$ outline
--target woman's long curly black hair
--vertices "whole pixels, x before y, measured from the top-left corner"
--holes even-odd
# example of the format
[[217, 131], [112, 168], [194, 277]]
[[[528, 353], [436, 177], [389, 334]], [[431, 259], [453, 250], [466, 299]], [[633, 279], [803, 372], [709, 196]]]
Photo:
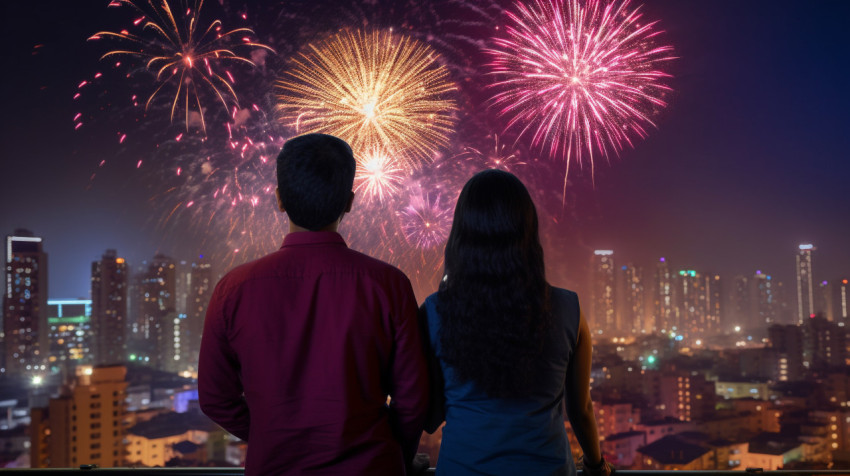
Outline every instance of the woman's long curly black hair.
[[474, 381], [489, 397], [510, 398], [526, 396], [534, 392], [542, 372], [541, 358], [547, 350], [546, 335], [550, 328], [552, 318], [549, 311], [549, 287], [546, 281], [542, 247], [539, 238], [537, 212], [528, 191], [516, 176], [500, 170], [487, 170], [474, 175], [464, 186], [457, 203], [452, 227], [445, 250], [445, 275], [438, 292], [437, 310], [441, 318], [440, 340], [443, 359], [456, 370], [461, 381]]

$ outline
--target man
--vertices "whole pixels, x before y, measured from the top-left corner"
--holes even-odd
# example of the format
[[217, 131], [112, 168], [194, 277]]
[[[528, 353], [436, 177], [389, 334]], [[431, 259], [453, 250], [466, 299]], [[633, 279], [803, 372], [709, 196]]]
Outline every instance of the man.
[[310, 474], [347, 475], [403, 475], [413, 458], [424, 423], [428, 391], [427, 371], [417, 324], [417, 307], [410, 282], [399, 269], [349, 249], [337, 229], [344, 214], [352, 209], [355, 162], [349, 144], [333, 136], [311, 133], [286, 142], [277, 160], [278, 187], [276, 191], [279, 208], [289, 216], [290, 228], [279, 251], [231, 270], [216, 286], [207, 311], [200, 354], [199, 375], [199, 397], [202, 410], [219, 425], [249, 443], [245, 475]]

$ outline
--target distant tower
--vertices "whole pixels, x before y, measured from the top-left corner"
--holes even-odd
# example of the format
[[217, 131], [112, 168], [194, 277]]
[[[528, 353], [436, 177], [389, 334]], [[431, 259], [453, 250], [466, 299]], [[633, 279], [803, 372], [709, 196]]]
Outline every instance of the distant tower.
[[70, 369], [77, 365], [90, 362], [92, 358], [92, 330], [91, 326], [92, 304], [91, 300], [79, 299], [49, 299], [48, 304], [48, 316], [50, 347], [49, 359], [51, 371], [56, 371], [65, 366]]
[[678, 333], [692, 338], [701, 337], [712, 327], [709, 314], [709, 279], [694, 270], [681, 270], [677, 279], [678, 307], [681, 310]]
[[755, 291], [755, 307], [757, 318], [755, 324], [756, 328], [768, 327], [778, 323], [777, 320], [778, 307], [776, 291], [774, 287], [772, 276], [766, 274], [758, 270], [754, 275], [753, 280]]
[[95, 357], [94, 362], [97, 365], [123, 364], [127, 358], [127, 319], [128, 303], [127, 299], [128, 283], [128, 277], [127, 266], [124, 259], [117, 256], [116, 250], [109, 249], [100, 260], [92, 263], [91, 291], [92, 301], [92, 324], [94, 335], [93, 349]]
[[141, 277], [139, 302], [140, 306], [140, 317], [143, 325], [142, 334], [146, 346], [140, 350], [139, 357], [144, 357], [146, 362], [157, 369], [169, 371], [176, 369], [181, 357], [179, 319], [176, 310], [176, 264], [170, 257], [158, 254], [153, 259], [144, 273]]
[[730, 306], [727, 313], [729, 320], [729, 325], [725, 327], [728, 332], [736, 327], [746, 328], [750, 325], [752, 321], [751, 317], [752, 313], [751, 304], [753, 300], [751, 288], [751, 280], [746, 276], [738, 275], [733, 278], [730, 296]]
[[592, 289], [589, 321], [593, 330], [611, 333], [619, 330], [616, 320], [615, 297], [615, 272], [613, 260], [613, 250], [595, 250], [591, 265], [591, 283]]
[[796, 259], [797, 296], [798, 298], [798, 323], [802, 323], [807, 318], [814, 315], [814, 307], [812, 273], [812, 251], [816, 248], [811, 244], [800, 244]]
[[4, 295], [4, 320], [5, 366], [0, 372], [17, 375], [28, 375], [45, 371], [49, 352], [47, 310], [48, 283], [47, 276], [47, 255], [42, 248], [42, 238], [27, 230], [19, 229], [6, 237], [6, 291]]
[[190, 367], [197, 368], [198, 356], [200, 348], [200, 343], [207, 306], [209, 302], [214, 284], [213, 279], [211, 265], [201, 256], [198, 263], [193, 263], [189, 277], [188, 284], [189, 291], [186, 300], [186, 309], [185, 328], [183, 333], [185, 342], [184, 346], [186, 357], [186, 362]]
[[667, 260], [662, 256], [656, 265], [655, 276], [655, 296], [654, 300], [655, 314], [655, 326], [656, 330], [662, 330], [669, 332], [673, 327], [677, 325], [676, 318], [676, 312], [674, 298], [674, 276], [671, 272]]
[[622, 330], [632, 333], [643, 333], [651, 330], [646, 321], [645, 286], [642, 268], [629, 263], [628, 265], [623, 265], [618, 276], [618, 285], [616, 291], [619, 307], [618, 320], [622, 325]]
[[842, 322], [846, 321], [848, 318], [848, 301], [850, 298], [850, 285], [847, 278], [841, 278], [835, 281], [836, 285], [833, 292], [833, 299], [836, 319]]
[[717, 274], [706, 276], [707, 296], [707, 310], [708, 314], [706, 332], [713, 333], [720, 331], [721, 326], [725, 325], [727, 320], [725, 315], [726, 307], [723, 302], [723, 289], [721, 277]]

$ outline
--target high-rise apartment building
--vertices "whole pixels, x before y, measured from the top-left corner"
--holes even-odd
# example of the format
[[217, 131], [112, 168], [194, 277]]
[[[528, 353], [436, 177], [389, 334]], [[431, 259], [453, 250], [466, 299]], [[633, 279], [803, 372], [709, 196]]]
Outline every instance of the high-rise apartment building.
[[803, 356], [804, 342], [802, 328], [798, 325], [773, 325], [768, 330], [770, 347], [776, 350], [778, 382], [797, 381], [802, 380], [805, 374], [805, 370], [809, 367], [809, 363], [804, 364]]
[[618, 307], [618, 322], [622, 323], [621, 330], [631, 334], [638, 334], [652, 331], [652, 326], [647, 321], [645, 297], [645, 284], [642, 268], [630, 263], [622, 266], [617, 276], [617, 286], [615, 291]]
[[125, 401], [127, 384], [126, 377], [127, 369], [122, 366], [100, 367], [78, 366], [75, 379], [70, 385], [65, 387], [58, 398], [51, 398], [47, 408], [32, 408], [31, 443], [30, 457], [32, 467], [43, 468], [78, 467], [83, 464], [92, 464], [102, 467], [112, 467], [123, 466], [125, 450]]
[[802, 324], [805, 319], [815, 314], [814, 305], [812, 266], [812, 252], [816, 248], [811, 244], [800, 244], [796, 259], [797, 300], [797, 316], [798, 324]]
[[203, 327], [207, 306], [209, 302], [214, 284], [211, 265], [201, 256], [198, 262], [192, 264], [188, 279], [188, 292], [185, 307], [185, 319], [180, 321], [186, 324], [182, 327], [185, 361], [188, 367], [197, 368], [198, 358]]
[[833, 296], [834, 282], [830, 282], [825, 280], [817, 283], [814, 299], [814, 310], [816, 315], [820, 314], [821, 315], [831, 322], [836, 320], [835, 311]]
[[0, 372], [16, 375], [26, 375], [45, 371], [49, 353], [49, 342], [47, 312], [48, 280], [47, 273], [47, 255], [43, 250], [42, 237], [37, 237], [29, 230], [17, 229], [14, 234], [6, 236], [6, 287], [3, 303], [3, 327], [5, 350], [5, 365]]
[[833, 368], [846, 368], [848, 356], [847, 347], [847, 333], [845, 328], [818, 315], [807, 319], [802, 325], [803, 345], [803, 364], [806, 368], [818, 370]]
[[173, 371], [177, 369], [181, 354], [179, 319], [176, 309], [176, 264], [170, 257], [159, 254], [154, 257], [140, 277], [138, 288], [139, 322], [137, 323], [140, 327], [138, 334], [142, 344], [134, 353], [138, 359], [160, 370]]
[[726, 307], [724, 300], [722, 280], [718, 274], [706, 276], [707, 296], [707, 310], [708, 314], [707, 321], [706, 332], [710, 334], [715, 333], [721, 330], [721, 326], [725, 325], [727, 320], [725, 315]]
[[694, 270], [680, 270], [677, 277], [677, 306], [680, 310], [680, 316], [678, 332], [686, 337], [695, 338], [703, 336], [711, 327], [711, 317], [709, 313], [709, 279]]
[[746, 328], [753, 324], [751, 317], [753, 313], [751, 307], [754, 300], [752, 296], [751, 281], [747, 276], [742, 275], [738, 275], [733, 278], [731, 290], [729, 294], [729, 306], [727, 310], [728, 326], [724, 326], [728, 330], [732, 330], [736, 328]]
[[664, 331], [668, 332], [674, 327], [678, 325], [676, 305], [674, 301], [675, 289], [675, 278], [665, 257], [661, 257], [656, 265], [655, 274], [655, 291], [654, 295], [655, 327], [655, 331]]
[[616, 317], [615, 286], [615, 271], [612, 250], [595, 250], [591, 263], [591, 300], [589, 320], [592, 330], [610, 334], [620, 331]]
[[70, 367], [81, 364], [88, 363], [92, 357], [92, 330], [91, 325], [92, 301], [84, 299], [64, 299], [58, 300], [48, 299], [48, 318], [50, 349], [48, 360], [51, 370], [57, 370], [64, 365]]
[[848, 311], [850, 311], [848, 303], [850, 299], [850, 284], [847, 278], [840, 278], [835, 280], [835, 284], [832, 297], [836, 320], [840, 322], [845, 322], [848, 318]]
[[777, 323], [777, 299], [772, 276], [764, 273], [758, 269], [752, 279], [754, 291], [754, 315], [756, 318], [755, 327], [768, 327]]
[[94, 333], [93, 349], [95, 357], [94, 362], [98, 365], [107, 365], [124, 363], [127, 359], [127, 346], [128, 276], [127, 265], [124, 259], [117, 256], [117, 251], [109, 249], [100, 260], [92, 263], [91, 285], [92, 307], [92, 326]]

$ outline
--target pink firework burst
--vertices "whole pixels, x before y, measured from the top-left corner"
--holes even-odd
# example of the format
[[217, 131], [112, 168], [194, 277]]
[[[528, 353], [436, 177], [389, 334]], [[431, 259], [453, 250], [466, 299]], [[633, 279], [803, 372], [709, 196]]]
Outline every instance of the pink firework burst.
[[536, 0], [516, 3], [516, 12], [509, 12], [505, 38], [494, 39], [495, 46], [487, 50], [492, 59], [489, 73], [498, 79], [491, 87], [497, 91], [489, 103], [500, 116], [508, 120], [506, 128], [518, 131], [520, 137], [531, 135], [531, 145], [566, 161], [566, 174], [573, 159], [581, 164], [586, 156], [592, 169], [595, 152], [605, 157], [611, 152], [617, 154], [636, 137], [645, 138], [647, 126], [655, 126], [651, 116], [666, 105], [663, 96], [671, 89], [662, 82], [671, 76], [659, 68], [673, 58], [671, 46], [656, 45], [656, 22], [645, 22], [639, 8], [630, 8], [628, 0], [609, 2], [597, 0]]
[[399, 215], [402, 233], [409, 244], [420, 249], [431, 249], [444, 243], [448, 237], [451, 228], [452, 216], [452, 210], [444, 206], [439, 195], [433, 200], [425, 194], [411, 196], [409, 205], [400, 211]]

